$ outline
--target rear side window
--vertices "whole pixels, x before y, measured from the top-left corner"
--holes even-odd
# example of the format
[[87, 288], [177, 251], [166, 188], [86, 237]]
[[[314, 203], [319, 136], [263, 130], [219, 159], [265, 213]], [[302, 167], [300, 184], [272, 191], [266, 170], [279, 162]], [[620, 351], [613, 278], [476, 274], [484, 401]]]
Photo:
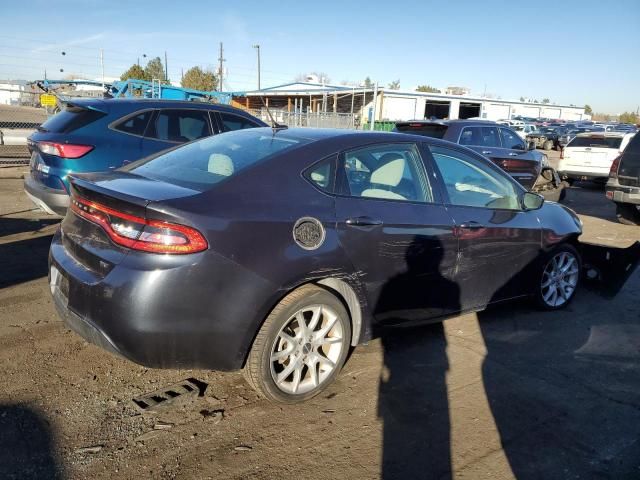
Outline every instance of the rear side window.
[[305, 176], [318, 188], [328, 193], [333, 192], [333, 187], [335, 175], [335, 156], [324, 160], [318, 163], [305, 172]]
[[64, 110], [47, 120], [41, 127], [42, 130], [54, 133], [69, 133], [79, 129], [88, 125], [105, 116], [105, 113], [71, 104], [67, 104]]
[[341, 193], [354, 197], [362, 197], [389, 200], [423, 202], [432, 202], [431, 191], [420, 155], [415, 145], [411, 144], [381, 144], [350, 151], [344, 154], [343, 166], [348, 190]]
[[525, 150], [525, 146], [521, 138], [514, 132], [508, 129], [504, 128], [500, 128], [500, 132], [502, 140], [502, 145], [504, 148], [511, 149]]
[[267, 134], [254, 130], [241, 130], [223, 135], [217, 135], [177, 148], [153, 158], [133, 163], [121, 169], [143, 176], [202, 191], [208, 190], [218, 183], [254, 165], [279, 152], [292, 149], [309, 142], [309, 140], [290, 137], [284, 134], [273, 135], [270, 130]]
[[566, 147], [581, 147], [604, 148], [619, 149], [623, 138], [617, 137], [591, 136], [586, 136], [582, 137], [576, 136]]
[[256, 123], [250, 120], [243, 117], [237, 115], [220, 112], [220, 114], [222, 125], [222, 131], [225, 132], [258, 127]]
[[148, 136], [161, 140], [182, 143], [205, 137], [212, 135], [211, 134], [207, 112], [198, 110], [170, 110], [168, 109], [159, 111], [153, 126]]
[[477, 126], [473, 127], [465, 127], [462, 131], [459, 143], [462, 145], [494, 147], [500, 147], [500, 141], [498, 135], [498, 129], [495, 127], [484, 127]]
[[395, 128], [397, 132], [407, 133], [420, 135], [428, 137], [442, 139], [447, 131], [448, 125], [413, 123], [398, 123]]
[[142, 112], [136, 115], [129, 117], [123, 121], [117, 124], [114, 128], [117, 130], [122, 132], [140, 136], [144, 135], [147, 125], [152, 115], [153, 111], [149, 110], [148, 111]]

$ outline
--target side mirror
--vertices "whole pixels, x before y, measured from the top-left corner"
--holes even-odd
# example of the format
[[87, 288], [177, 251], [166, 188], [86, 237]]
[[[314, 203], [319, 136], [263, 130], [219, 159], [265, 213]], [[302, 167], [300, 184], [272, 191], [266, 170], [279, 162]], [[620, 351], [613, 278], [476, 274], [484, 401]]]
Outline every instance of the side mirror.
[[527, 148], [527, 150], [534, 150], [536, 149], [536, 145], [535, 142], [529, 142]]
[[530, 192], [525, 192], [521, 198], [521, 203], [523, 210], [527, 211], [540, 209], [544, 202], [544, 197], [536, 193]]
[[525, 148], [524, 144], [519, 143], [514, 145], [511, 148], [515, 150], [520, 150], [524, 151], [525, 149]]

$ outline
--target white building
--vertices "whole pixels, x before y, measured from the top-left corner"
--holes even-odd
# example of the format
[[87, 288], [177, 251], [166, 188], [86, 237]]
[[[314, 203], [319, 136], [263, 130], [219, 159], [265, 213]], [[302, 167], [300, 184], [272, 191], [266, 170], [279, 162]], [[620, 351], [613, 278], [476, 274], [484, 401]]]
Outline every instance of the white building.
[[[436, 118], [441, 119], [452, 119], [481, 118], [490, 120], [507, 119], [517, 116], [571, 120], [584, 120], [590, 118], [581, 107], [550, 104], [537, 104], [512, 100], [493, 99], [465, 94], [459, 95], [398, 90], [383, 88], [378, 89], [337, 85], [324, 85], [316, 83], [297, 82], [234, 95], [234, 104], [248, 108], [261, 108], [263, 99], [268, 106], [277, 109], [287, 109], [288, 111], [354, 113], [366, 123], [374, 114], [377, 121], [393, 121]], [[374, 110], [374, 94], [376, 97]]]
[[11, 105], [20, 103], [21, 93], [25, 91], [25, 85], [23, 84], [14, 83], [10, 82], [0, 82], [0, 104], [5, 105]]

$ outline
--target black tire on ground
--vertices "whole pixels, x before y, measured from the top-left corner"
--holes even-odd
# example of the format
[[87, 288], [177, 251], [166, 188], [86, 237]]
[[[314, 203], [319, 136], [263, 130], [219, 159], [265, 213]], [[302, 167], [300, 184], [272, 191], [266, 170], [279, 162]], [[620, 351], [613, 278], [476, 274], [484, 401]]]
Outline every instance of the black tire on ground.
[[[570, 244], [566, 243], [556, 247], [546, 254], [538, 271], [536, 289], [534, 297], [534, 301], [539, 308], [545, 310], [558, 310], [564, 308], [571, 303], [579, 286], [582, 273], [582, 263], [581, 258], [577, 250]], [[545, 271], [558, 255], [566, 254], [574, 258], [577, 266], [577, 284], [566, 301], [559, 305], [552, 305], [545, 301], [543, 294], [543, 282], [545, 278]]]
[[548, 151], [552, 149], [553, 147], [553, 142], [550, 140], [546, 140], [543, 144], [543, 149], [546, 151]]
[[619, 222], [623, 224], [628, 225], [636, 226], [640, 225], [640, 210], [638, 206], [633, 204], [616, 203], [616, 215]]
[[566, 197], [566, 188], [562, 188], [558, 201], [558, 202], [562, 202]]
[[[343, 303], [334, 295], [325, 289], [316, 285], [308, 284], [295, 290], [282, 299], [268, 316], [255, 338], [243, 371], [245, 377], [249, 384], [260, 394], [270, 401], [290, 404], [305, 401], [317, 395], [335, 380], [346, 360], [350, 349], [351, 333], [351, 324], [349, 315]], [[289, 323], [295, 314], [306, 307], [318, 305], [328, 307], [337, 315], [342, 331], [342, 349], [330, 374], [313, 389], [304, 393], [295, 394], [287, 392], [278, 387], [271, 373], [271, 355], [280, 333], [284, 326]]]

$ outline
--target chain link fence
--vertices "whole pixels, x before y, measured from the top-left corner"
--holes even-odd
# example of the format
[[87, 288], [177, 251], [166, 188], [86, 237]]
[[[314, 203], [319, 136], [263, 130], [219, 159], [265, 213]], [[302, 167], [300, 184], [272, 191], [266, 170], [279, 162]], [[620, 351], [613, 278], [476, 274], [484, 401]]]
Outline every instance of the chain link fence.
[[[291, 112], [286, 110], [274, 109], [269, 109], [274, 120], [279, 124], [291, 127], [335, 128], [342, 129], [356, 129], [360, 127], [358, 118], [355, 114], [345, 113], [321, 112]], [[260, 109], [250, 109], [246, 111], [269, 124], [271, 124], [271, 118], [268, 113], [266, 108]]]
[[52, 107], [45, 108], [40, 105], [40, 93], [23, 89], [0, 89], [0, 166], [27, 164], [30, 156], [27, 146], [27, 137], [40, 125], [44, 122], [53, 111]]

